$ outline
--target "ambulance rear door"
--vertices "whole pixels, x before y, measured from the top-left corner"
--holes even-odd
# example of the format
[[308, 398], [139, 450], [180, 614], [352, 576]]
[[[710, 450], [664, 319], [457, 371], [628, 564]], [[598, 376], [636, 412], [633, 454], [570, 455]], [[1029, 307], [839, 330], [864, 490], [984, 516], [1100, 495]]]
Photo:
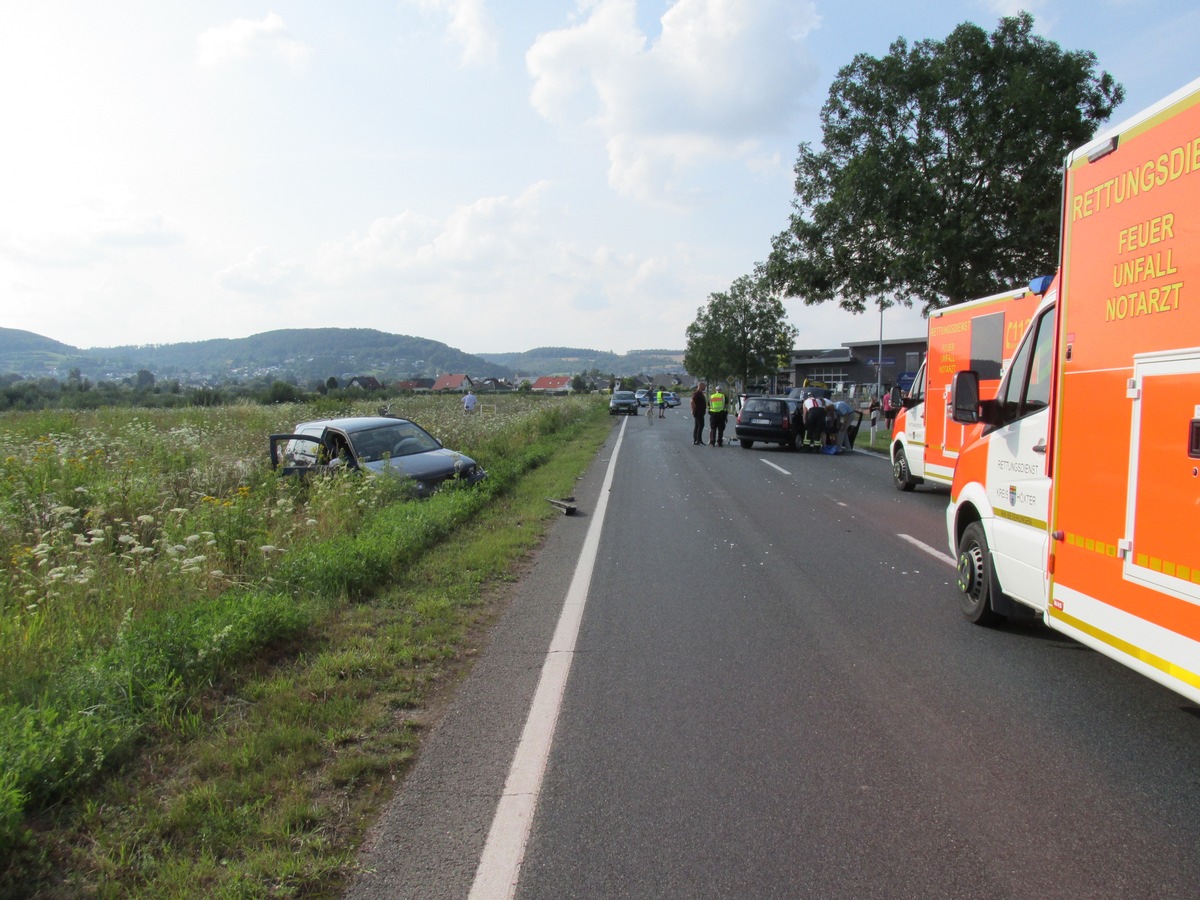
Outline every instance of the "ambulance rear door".
[[1200, 603], [1200, 547], [1193, 527], [1200, 504], [1200, 347], [1184, 350], [1134, 355], [1134, 373], [1126, 393], [1133, 406], [1125, 536], [1119, 547], [1125, 578], [1195, 603]]

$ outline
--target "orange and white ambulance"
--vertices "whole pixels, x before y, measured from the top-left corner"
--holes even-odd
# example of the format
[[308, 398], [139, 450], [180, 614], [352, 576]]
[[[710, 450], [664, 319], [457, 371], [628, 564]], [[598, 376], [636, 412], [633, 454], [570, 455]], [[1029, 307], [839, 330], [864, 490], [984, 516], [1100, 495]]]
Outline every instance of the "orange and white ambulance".
[[958, 563], [963, 612], [980, 623], [1032, 608], [1050, 625], [1200, 703], [1200, 543], [1194, 530], [1200, 525], [1200, 83], [1199, 79], [1072, 153], [1066, 158], [1059, 270], [1022, 340], [994, 399], [978, 402], [978, 381], [969, 373], [955, 374], [951, 397], [956, 421], [981, 425], [980, 437], [962, 449], [955, 470], [947, 516], [948, 541]]
[[895, 420], [890, 441], [894, 483], [900, 491], [911, 491], [922, 482], [950, 486], [959, 451], [971, 431], [979, 432], [980, 426], [956, 423], [951, 419], [949, 401], [951, 379], [956, 372], [967, 369], [977, 371], [981, 399], [994, 397], [1004, 371], [1041, 298], [1028, 289], [1019, 289], [952, 306], [932, 313], [928, 322], [927, 354]]

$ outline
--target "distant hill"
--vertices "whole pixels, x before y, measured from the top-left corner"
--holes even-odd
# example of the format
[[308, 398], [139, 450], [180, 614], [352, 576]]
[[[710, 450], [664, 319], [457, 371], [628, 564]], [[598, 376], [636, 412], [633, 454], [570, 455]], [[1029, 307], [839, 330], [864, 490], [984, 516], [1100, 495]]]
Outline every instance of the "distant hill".
[[622, 375], [682, 372], [682, 351], [640, 350], [623, 355], [580, 348], [545, 347], [518, 353], [468, 354], [437, 341], [367, 329], [283, 329], [240, 338], [168, 344], [79, 349], [24, 330], [0, 328], [0, 374], [14, 373], [26, 377], [53, 377], [63, 381], [74, 368], [93, 381], [123, 379], [147, 369], [159, 380], [174, 379], [186, 384], [293, 378], [303, 383], [332, 376], [341, 380], [358, 375], [373, 375], [385, 383], [409, 377], [432, 377], [446, 373], [468, 373], [473, 379], [571, 375], [591, 370]]
[[657, 374], [665, 372], [682, 372], [683, 350], [635, 350], [622, 355], [593, 349], [558, 347], [541, 347], [518, 353], [479, 353], [480, 357], [490, 362], [505, 366], [521, 376], [554, 375], [571, 375], [596, 369], [603, 373], [615, 373], [619, 375], [643, 374]]
[[449, 372], [465, 372], [474, 377], [509, 377], [509, 370], [436, 341], [366, 329], [284, 329], [237, 339], [217, 339], [187, 343], [99, 348], [81, 350], [28, 332], [0, 328], [0, 373], [65, 378], [73, 367], [92, 380], [125, 378], [144, 368], [160, 379], [177, 379], [184, 383], [293, 377], [301, 381], [370, 374], [386, 382], [412, 376], [433, 376]]
[[56, 376], [59, 371], [65, 377], [73, 367], [83, 368], [88, 361], [83, 351], [73, 347], [28, 331], [0, 328], [0, 373], [16, 373], [27, 377]]

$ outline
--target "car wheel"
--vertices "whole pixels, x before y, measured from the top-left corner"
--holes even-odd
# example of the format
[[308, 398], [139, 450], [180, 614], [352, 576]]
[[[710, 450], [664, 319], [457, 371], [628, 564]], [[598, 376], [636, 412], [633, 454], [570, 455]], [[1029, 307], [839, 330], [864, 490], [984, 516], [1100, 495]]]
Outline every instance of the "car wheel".
[[738, 440], [743, 449], [751, 449], [753, 445], [753, 441], [750, 439], [743, 438]]
[[992, 567], [991, 557], [983, 527], [979, 522], [972, 522], [964, 531], [958, 545], [958, 586], [961, 591], [960, 606], [965, 617], [973, 623], [984, 626], [998, 624], [1003, 618], [992, 609], [992, 599], [999, 594], [1000, 588]]
[[916, 483], [910, 473], [905, 452], [902, 446], [897, 445], [893, 451], [893, 479], [898, 490], [909, 493], [915, 489]]

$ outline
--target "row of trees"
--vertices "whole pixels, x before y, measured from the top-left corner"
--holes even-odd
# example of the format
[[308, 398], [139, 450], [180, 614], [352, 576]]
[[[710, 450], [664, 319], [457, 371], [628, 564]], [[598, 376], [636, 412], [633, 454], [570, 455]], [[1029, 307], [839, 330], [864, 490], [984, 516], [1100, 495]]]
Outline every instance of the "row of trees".
[[[183, 386], [176, 380], [158, 380], [146, 369], [134, 376], [117, 381], [104, 380], [93, 383], [75, 370], [63, 382], [49, 376], [33, 379], [13, 373], [0, 375], [0, 410], [91, 409], [111, 407], [173, 408], [189, 406], [219, 406], [244, 402], [267, 404], [307, 401], [319, 397], [361, 399], [369, 393], [359, 386], [341, 385], [336, 377], [312, 381], [306, 387], [293, 380], [258, 380], [224, 383], [218, 386]], [[617, 376], [594, 369], [572, 377], [572, 391], [584, 393], [619, 382]], [[384, 401], [400, 396], [406, 392], [386, 387], [369, 392], [371, 397]], [[530, 380], [524, 380], [514, 390], [526, 394], [532, 387]]]
[[[91, 409], [112, 407], [172, 408], [190, 406], [218, 406], [243, 402], [266, 403], [295, 402], [322, 395], [361, 398], [366, 392], [359, 388], [339, 388], [335, 378], [325, 382], [316, 381], [306, 387], [287, 380], [253, 380], [242, 383], [230, 382], [215, 386], [186, 386], [175, 380], [156, 380], [151, 372], [143, 370], [135, 376], [116, 381], [102, 380], [94, 383], [73, 373], [63, 382], [49, 376], [33, 379], [11, 373], [0, 376], [0, 410]], [[391, 398], [395, 392], [379, 392], [381, 399]]]
[[960, 25], [944, 41], [894, 42], [883, 59], [861, 54], [840, 70], [821, 112], [822, 147], [801, 144], [795, 166], [793, 210], [786, 228], [772, 238], [769, 257], [725, 292], [713, 293], [688, 330], [686, 365], [692, 374], [749, 381], [776, 371], [797, 333], [788, 323], [782, 298], [797, 298], [808, 306], [832, 301], [855, 313], [920, 302], [926, 311], [1008, 289], [1055, 270], [1063, 158], [1067, 151], [1088, 141], [1124, 98], [1124, 89], [1106, 72], [1098, 71], [1094, 52], [1066, 50], [1034, 33], [1032, 15], [1003, 18], [991, 35], [972, 23]]

